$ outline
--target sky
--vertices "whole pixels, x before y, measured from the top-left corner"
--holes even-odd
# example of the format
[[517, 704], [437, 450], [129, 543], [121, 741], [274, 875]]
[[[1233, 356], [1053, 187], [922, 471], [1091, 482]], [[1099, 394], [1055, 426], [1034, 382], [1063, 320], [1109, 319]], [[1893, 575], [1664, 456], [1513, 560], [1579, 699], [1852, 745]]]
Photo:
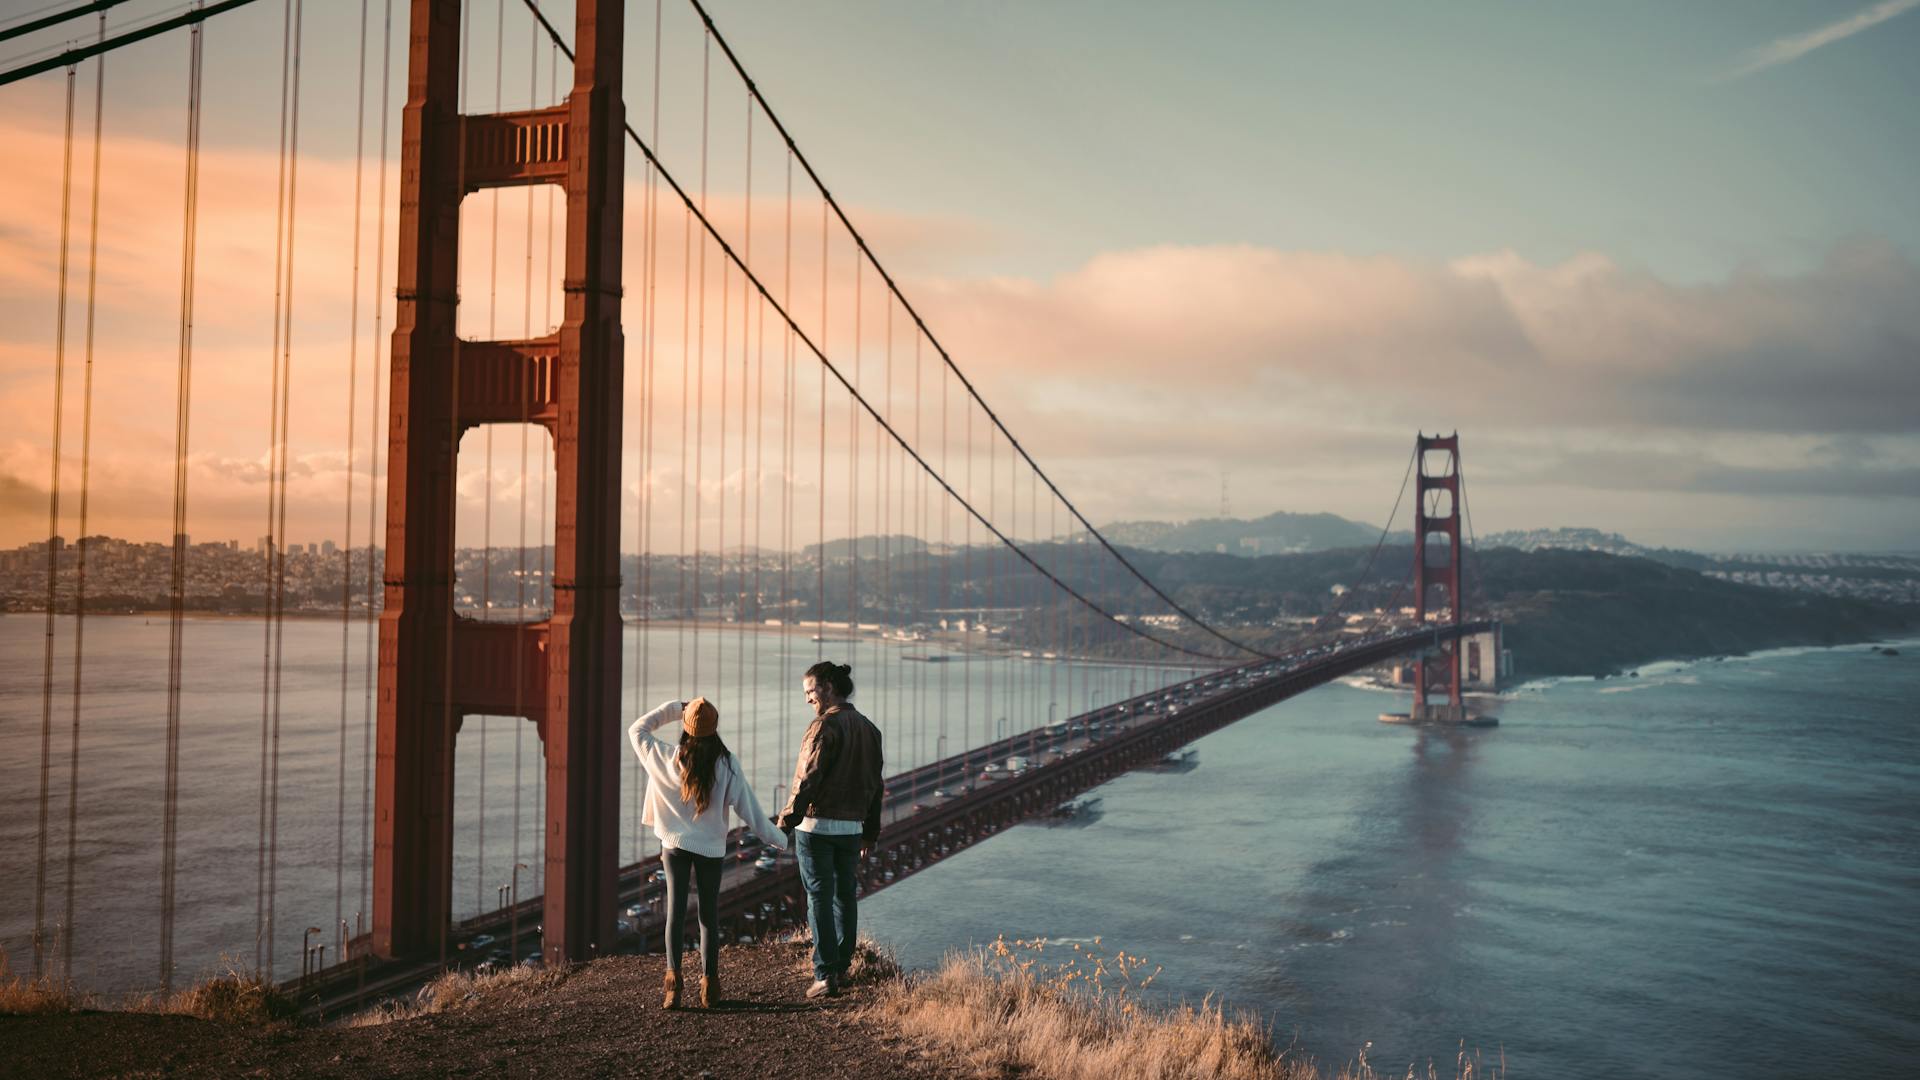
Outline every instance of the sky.
[[[1417, 432], [1460, 432], [1475, 530], [1594, 525], [1648, 543], [1722, 551], [1920, 550], [1920, 62], [1920, 0], [1859, 3], [1330, 5], [1113, 3], [805, 4], [715, 0], [713, 16], [791, 133], [958, 365], [1050, 476], [1094, 520], [1191, 518], [1288, 510], [1385, 523]], [[381, 0], [369, 4], [370, 70], [357, 79], [361, 4], [305, 4], [294, 242], [289, 539], [320, 540], [365, 532], [370, 404], [390, 327], [405, 3], [394, 5], [386, 187], [379, 186]], [[266, 530], [283, 5], [266, 0], [208, 24], [188, 519], [194, 537], [251, 541]], [[112, 53], [107, 65], [89, 531], [156, 539], [170, 531], [186, 112], [186, 40], [178, 34]], [[0, 398], [16, 420], [0, 438], [0, 545], [47, 535], [60, 354], [61, 533], [76, 533], [94, 66], [77, 69], [65, 350], [58, 290], [66, 84], [58, 72], [0, 88], [0, 133], [17, 152], [0, 177]], [[706, 97], [707, 206], [722, 230], [755, 229], [755, 265], [774, 276], [789, 246], [780, 226], [784, 160], [761, 122], [748, 169], [745, 91], [704, 48], [689, 7], [663, 4], [657, 99], [653, 4], [629, 6], [625, 81], [629, 117], [688, 185], [701, 179], [702, 57], [715, 64]], [[544, 263], [545, 193], [475, 195], [463, 208], [462, 333], [474, 338], [542, 333], [553, 319], [556, 274]], [[552, 69], [520, 5], [474, 0], [469, 110], [546, 105]], [[525, 491], [517, 432], [495, 432], [495, 484], [463, 449], [462, 539], [493, 506], [493, 534], [514, 535]], [[644, 173], [628, 153], [628, 422], [649, 415], [636, 360], [646, 251]], [[691, 462], [663, 452], [642, 471], [636, 450], [625, 497], [673, 519]], [[869, 302], [857, 338], [842, 312], [825, 340], [872, 388], [882, 376], [882, 305]], [[796, 211], [794, 311], [818, 311], [819, 204], [801, 193]], [[750, 484], [736, 457], [701, 460], [702, 521]], [[689, 271], [656, 279], [658, 355], [672, 356]], [[653, 401], [663, 445], [679, 434], [678, 385], [662, 365]], [[91, 23], [0, 45], [0, 67], [91, 30]], [[114, 28], [174, 11], [179, 4], [131, 0], [109, 16]], [[670, 221], [652, 239], [662, 265], [678, 268], [684, 234]], [[903, 389], [883, 403], [905, 431], [912, 402]], [[0, 0], [0, 26], [43, 4]], [[569, 5], [549, 4], [557, 23], [572, 36]]]

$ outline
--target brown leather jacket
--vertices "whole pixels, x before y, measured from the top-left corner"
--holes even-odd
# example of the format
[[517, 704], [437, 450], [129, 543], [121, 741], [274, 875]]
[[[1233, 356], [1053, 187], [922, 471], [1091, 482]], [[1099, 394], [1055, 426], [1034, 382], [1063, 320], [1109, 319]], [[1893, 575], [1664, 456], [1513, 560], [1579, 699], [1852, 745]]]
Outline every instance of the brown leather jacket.
[[870, 845], [878, 839], [883, 796], [882, 777], [883, 760], [881, 735], [874, 724], [844, 701], [813, 721], [804, 734], [788, 802], [778, 816], [780, 828], [793, 829], [807, 816], [863, 822], [863, 839]]

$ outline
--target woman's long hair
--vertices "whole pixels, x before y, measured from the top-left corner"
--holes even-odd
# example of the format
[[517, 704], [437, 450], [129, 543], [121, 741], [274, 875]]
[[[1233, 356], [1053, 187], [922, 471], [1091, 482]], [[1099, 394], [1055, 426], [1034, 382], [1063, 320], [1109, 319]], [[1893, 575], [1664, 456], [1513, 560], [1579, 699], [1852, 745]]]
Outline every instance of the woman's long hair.
[[730, 757], [730, 751], [719, 735], [693, 736], [683, 731], [676, 755], [676, 762], [681, 772], [681, 798], [695, 806], [696, 817], [705, 812], [710, 804], [717, 763], [721, 757]]

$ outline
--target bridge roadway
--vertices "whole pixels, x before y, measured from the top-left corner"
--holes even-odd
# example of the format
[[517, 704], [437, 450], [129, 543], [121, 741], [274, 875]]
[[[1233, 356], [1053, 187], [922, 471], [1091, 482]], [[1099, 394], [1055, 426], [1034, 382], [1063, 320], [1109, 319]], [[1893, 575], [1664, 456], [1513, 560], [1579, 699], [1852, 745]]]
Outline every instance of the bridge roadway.
[[[1021, 820], [1041, 814], [1127, 771], [1153, 764], [1177, 748], [1304, 691], [1418, 648], [1490, 629], [1490, 621], [1374, 635], [1215, 671], [997, 741], [889, 778], [880, 840], [859, 871], [863, 895], [896, 882]], [[718, 909], [723, 940], [735, 941], [805, 924], [804, 896], [791, 852], [780, 854], [771, 872], [755, 868], [761, 849], [742, 827], [733, 833]], [[416, 989], [441, 971], [439, 960], [391, 961], [356, 954], [354, 958], [282, 987], [326, 1017]], [[518, 961], [537, 951], [542, 898], [535, 895], [518, 903], [519, 948], [509, 949], [515, 911], [507, 907], [463, 921], [451, 932], [449, 965], [471, 970], [490, 956], [495, 963]], [[614, 951], [631, 952], [661, 946], [664, 884], [658, 879], [658, 855], [622, 868], [616, 890], [621, 911]], [[1025, 757], [1026, 767], [1013, 773], [1004, 764], [1012, 756]]]

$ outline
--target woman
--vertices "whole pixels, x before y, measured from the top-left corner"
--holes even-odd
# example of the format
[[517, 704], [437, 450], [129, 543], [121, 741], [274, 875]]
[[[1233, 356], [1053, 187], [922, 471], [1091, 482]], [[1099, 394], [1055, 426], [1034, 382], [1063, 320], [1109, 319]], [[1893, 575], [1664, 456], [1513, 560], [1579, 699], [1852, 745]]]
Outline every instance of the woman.
[[[744, 775], [717, 732], [718, 710], [703, 696], [688, 702], [668, 701], [636, 720], [627, 734], [649, 781], [641, 823], [652, 826], [662, 848], [667, 883], [665, 944], [670, 968], [664, 980], [664, 1007], [680, 1006], [682, 933], [690, 879], [697, 887], [703, 976], [698, 1005], [711, 1008], [719, 999], [717, 900], [727, 836], [727, 812], [729, 808], [767, 844], [784, 851], [785, 839], [764, 813]], [[682, 725], [677, 748], [661, 740], [653, 731], [678, 717]]]

